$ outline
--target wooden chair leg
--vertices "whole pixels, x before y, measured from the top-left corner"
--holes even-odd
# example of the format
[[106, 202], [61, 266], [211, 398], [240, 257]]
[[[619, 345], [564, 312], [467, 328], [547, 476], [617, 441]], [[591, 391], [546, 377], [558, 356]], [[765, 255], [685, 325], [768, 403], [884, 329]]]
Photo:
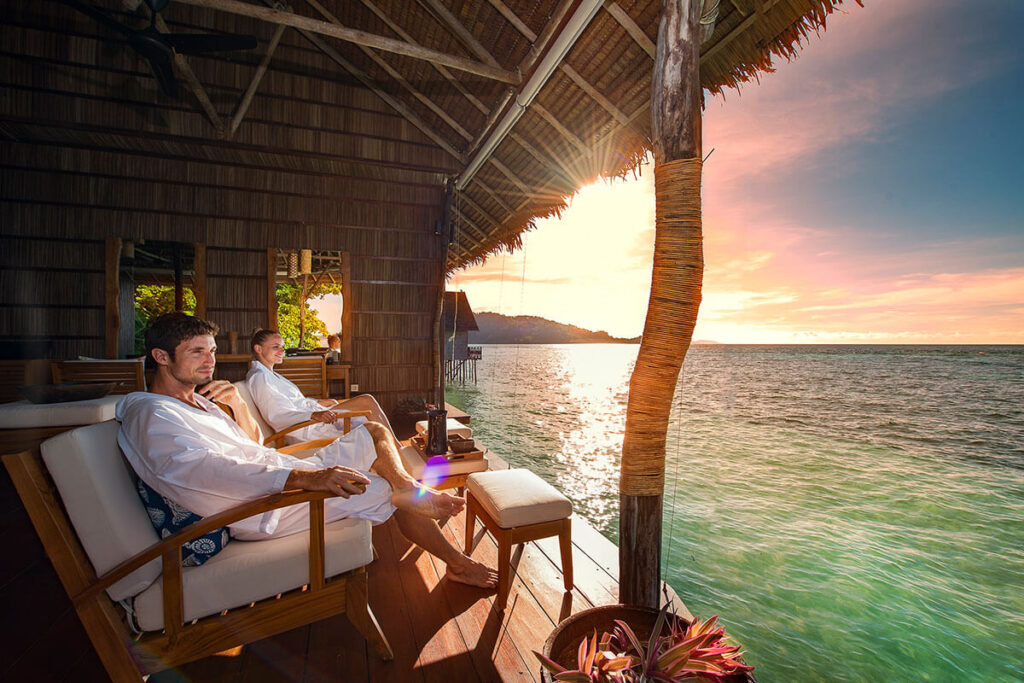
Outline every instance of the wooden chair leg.
[[573, 582], [572, 548], [571, 533], [571, 519], [564, 519], [562, 529], [559, 533], [559, 540], [564, 586], [567, 591], [572, 590]]
[[378, 656], [385, 661], [391, 661], [394, 657], [392, 649], [368, 605], [367, 588], [367, 574], [363, 571], [346, 578], [346, 607], [345, 612], [351, 622], [373, 647]]
[[464, 551], [468, 555], [472, 553], [473, 547], [473, 539], [475, 527], [476, 511], [476, 501], [468, 491], [466, 497], [466, 520], [465, 525], [466, 529]]
[[496, 603], [499, 609], [503, 609], [506, 605], [511, 582], [510, 571], [511, 549], [512, 543], [509, 531], [502, 529], [492, 530], [496, 537], [498, 546], [498, 589]]

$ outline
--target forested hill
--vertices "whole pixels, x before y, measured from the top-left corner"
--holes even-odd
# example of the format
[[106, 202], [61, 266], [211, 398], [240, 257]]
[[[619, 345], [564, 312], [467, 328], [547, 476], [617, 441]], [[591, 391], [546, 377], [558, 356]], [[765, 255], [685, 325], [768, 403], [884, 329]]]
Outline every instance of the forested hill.
[[544, 344], [567, 343], [638, 343], [640, 338], [626, 339], [614, 337], [603, 331], [592, 331], [572, 325], [568, 325], [533, 316], [516, 316], [512, 317], [490, 312], [484, 312], [474, 314], [480, 331], [469, 331], [469, 344]]

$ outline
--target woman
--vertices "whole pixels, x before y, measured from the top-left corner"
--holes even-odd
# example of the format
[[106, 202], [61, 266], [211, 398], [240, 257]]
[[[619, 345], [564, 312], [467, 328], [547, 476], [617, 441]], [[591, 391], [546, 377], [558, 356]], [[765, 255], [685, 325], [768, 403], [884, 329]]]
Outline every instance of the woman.
[[[273, 367], [283, 362], [285, 349], [281, 335], [271, 330], [259, 329], [253, 332], [251, 347], [254, 358], [246, 377], [247, 387], [257, 408], [268, 424], [278, 432], [297, 423], [315, 419], [318, 423], [293, 432], [285, 437], [288, 444], [315, 439], [336, 437], [342, 434], [345, 422], [332, 410], [359, 411], [370, 411], [372, 420], [380, 423], [391, 429], [391, 425], [376, 400], [368, 394], [340, 401], [333, 399], [315, 399], [304, 396], [299, 388], [287, 379], [273, 371]], [[352, 428], [366, 422], [366, 418], [356, 417], [351, 420]]]

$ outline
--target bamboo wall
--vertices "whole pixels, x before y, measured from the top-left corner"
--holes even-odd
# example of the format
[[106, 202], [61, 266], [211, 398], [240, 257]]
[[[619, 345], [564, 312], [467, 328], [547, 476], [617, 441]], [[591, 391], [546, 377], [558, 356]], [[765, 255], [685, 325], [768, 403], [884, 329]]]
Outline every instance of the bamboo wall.
[[[104, 352], [104, 244], [106, 237], [204, 242], [207, 246], [207, 317], [245, 339], [250, 329], [267, 321], [266, 248], [342, 250], [351, 254], [351, 286], [344, 303], [352, 308], [353, 382], [378, 396], [387, 409], [409, 394], [428, 396], [433, 383], [431, 335], [440, 277], [442, 247], [433, 227], [442, 214], [444, 176], [455, 171], [455, 161], [373, 94], [291, 31], [287, 31], [246, 117], [232, 139], [218, 133], [180, 77], [177, 100], [159, 94], [145, 64], [125, 47], [110, 43], [110, 30], [60, 4], [17, 1], [0, 11], [0, 216], [0, 354], [39, 357], [102, 356]], [[257, 35], [262, 48], [232, 60], [189, 58], [223, 121], [229, 120], [245, 90], [272, 32], [268, 25], [236, 18], [230, 29]], [[175, 7], [174, 16], [187, 26], [191, 10]]]

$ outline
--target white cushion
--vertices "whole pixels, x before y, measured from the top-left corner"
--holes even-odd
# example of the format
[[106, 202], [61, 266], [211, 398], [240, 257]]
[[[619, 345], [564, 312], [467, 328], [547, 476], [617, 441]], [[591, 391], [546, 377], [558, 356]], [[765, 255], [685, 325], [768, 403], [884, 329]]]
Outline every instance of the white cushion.
[[[441, 476], [451, 476], [486, 471], [490, 465], [486, 457], [479, 458], [454, 460], [447, 463]], [[402, 447], [399, 451], [406, 469], [415, 479], [422, 480], [425, 467], [425, 460], [413, 446], [409, 445]]]
[[[183, 587], [184, 619], [188, 621], [260, 600], [301, 586], [309, 582], [308, 561], [309, 533], [302, 532], [284, 537], [259, 541], [242, 541], [234, 539], [219, 553], [199, 567], [183, 568]], [[326, 576], [330, 577], [369, 564], [372, 559], [371, 524], [365, 520], [350, 518], [325, 525]], [[146, 632], [163, 629], [162, 582], [157, 582], [135, 598], [134, 605], [138, 625]]]
[[524, 526], [566, 518], [572, 513], [572, 503], [553, 487], [529, 470], [521, 469], [510, 469], [471, 474], [467, 480], [467, 489], [501, 528], [510, 528]]
[[124, 396], [109, 395], [101, 398], [87, 400], [45, 404], [34, 404], [27, 401], [20, 401], [0, 405], [0, 429], [19, 429], [39, 427], [51, 427], [81, 425], [89, 425], [114, 419], [116, 403]]
[[233, 383], [249, 410], [261, 430], [262, 438], [265, 439], [276, 432], [262, 417], [255, 404], [248, 389], [245, 381], [238, 381]]
[[[68, 431], [44, 441], [41, 446], [42, 457], [56, 485], [79, 540], [99, 576], [159, 541], [135, 487], [133, 475], [116, 442], [119, 425], [115, 420], [105, 422]], [[119, 600], [135, 595], [149, 587], [161, 572], [160, 560], [156, 559], [110, 587], [107, 592], [113, 600]]]
[[[471, 428], [452, 418], [447, 418], [446, 426], [448, 435], [457, 435], [467, 439], [472, 438], [472, 432]], [[426, 434], [428, 422], [426, 420], [417, 422], [415, 426], [418, 434]]]

